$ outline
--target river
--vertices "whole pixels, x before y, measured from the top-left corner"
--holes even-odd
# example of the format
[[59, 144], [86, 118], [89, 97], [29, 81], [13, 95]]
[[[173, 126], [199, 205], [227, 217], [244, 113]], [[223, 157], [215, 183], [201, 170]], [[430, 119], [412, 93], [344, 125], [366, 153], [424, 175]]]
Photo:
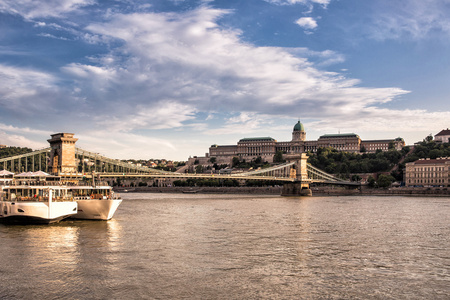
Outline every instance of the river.
[[273, 196], [127, 193], [113, 220], [107, 221], [64, 221], [56, 225], [36, 226], [0, 226], [0, 299], [445, 299], [450, 299], [450, 198], [349, 196], [345, 197], [285, 197]]

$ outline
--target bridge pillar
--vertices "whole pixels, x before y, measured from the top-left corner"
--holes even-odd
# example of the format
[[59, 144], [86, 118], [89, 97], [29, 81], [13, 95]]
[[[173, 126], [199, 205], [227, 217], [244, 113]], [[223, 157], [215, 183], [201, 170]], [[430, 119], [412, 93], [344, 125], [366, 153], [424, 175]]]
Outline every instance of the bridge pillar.
[[292, 183], [286, 183], [283, 185], [282, 196], [311, 196], [312, 193], [309, 187], [309, 181], [307, 170], [307, 161], [308, 157], [306, 153], [299, 153], [295, 154], [288, 154], [283, 157], [290, 162], [295, 162], [291, 169], [290, 177], [296, 179], [296, 181]]
[[75, 135], [72, 133], [58, 133], [50, 136], [53, 137], [47, 141], [50, 143], [51, 150], [50, 153], [50, 159], [48, 168], [48, 172], [57, 175], [61, 173], [77, 173], [77, 165], [75, 159], [75, 144], [78, 139], [73, 137]]

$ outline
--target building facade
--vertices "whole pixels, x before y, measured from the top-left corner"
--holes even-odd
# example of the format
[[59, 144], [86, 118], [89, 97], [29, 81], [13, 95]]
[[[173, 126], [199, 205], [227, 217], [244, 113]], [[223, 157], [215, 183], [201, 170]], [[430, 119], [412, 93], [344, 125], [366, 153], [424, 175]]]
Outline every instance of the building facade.
[[406, 186], [421, 186], [425, 187], [432, 186], [440, 186], [447, 187], [449, 186], [450, 166], [450, 158], [446, 157], [447, 158], [427, 159], [421, 159], [414, 162], [408, 163], [405, 165], [405, 169], [404, 180]]
[[450, 131], [448, 128], [439, 132], [439, 133], [435, 135], [434, 139], [436, 142], [449, 143], [450, 141]]
[[339, 151], [358, 153], [362, 150], [371, 153], [375, 152], [379, 149], [385, 152], [392, 147], [400, 151], [405, 145], [405, 141], [401, 138], [381, 140], [374, 140], [362, 141], [358, 135], [353, 133], [337, 134], [327, 134], [320, 136], [318, 140], [306, 141], [306, 132], [302, 123], [299, 120], [294, 126], [292, 133], [292, 141], [279, 142], [271, 137], [242, 138], [236, 145], [225, 145], [223, 146], [215, 144], [210, 147], [206, 157], [215, 157], [218, 163], [230, 163], [233, 157], [238, 157], [241, 159], [250, 160], [260, 156], [264, 161], [273, 162], [274, 155], [279, 151], [286, 153], [294, 153], [315, 152], [322, 147], [332, 147]]

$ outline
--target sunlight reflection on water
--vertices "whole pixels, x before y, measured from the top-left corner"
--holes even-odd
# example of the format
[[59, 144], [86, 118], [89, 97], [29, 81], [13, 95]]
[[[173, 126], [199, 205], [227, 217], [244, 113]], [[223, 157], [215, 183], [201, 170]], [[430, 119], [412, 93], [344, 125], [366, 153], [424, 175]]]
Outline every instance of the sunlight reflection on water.
[[0, 281], [0, 299], [81, 299], [126, 299], [252, 299], [256, 298], [311, 299], [323, 298], [332, 299], [348, 298], [365, 299], [446, 299], [450, 291], [450, 226], [447, 220], [450, 212], [450, 198], [331, 197], [289, 198], [268, 196], [153, 194], [124, 194], [125, 199], [113, 219], [107, 222], [70, 220], [49, 226], [0, 226]]

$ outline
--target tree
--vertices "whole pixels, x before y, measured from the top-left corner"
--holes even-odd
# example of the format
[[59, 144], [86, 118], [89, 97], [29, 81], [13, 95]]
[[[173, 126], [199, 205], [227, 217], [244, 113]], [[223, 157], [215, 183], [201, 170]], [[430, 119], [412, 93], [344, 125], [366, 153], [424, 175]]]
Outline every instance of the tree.
[[434, 149], [429, 152], [429, 157], [432, 159], [436, 159], [436, 158], [444, 156], [444, 151], [438, 149]]
[[375, 188], [375, 183], [376, 183], [375, 179], [371, 176], [370, 175], [367, 181], [368, 182], [368, 186], [373, 188], [374, 186]]
[[240, 161], [239, 157], [233, 157], [232, 162], [232, 166], [234, 167], [238, 165], [239, 165]]
[[356, 175], [352, 175], [351, 179], [352, 181], [356, 181], [359, 182], [362, 178], [358, 175], [354, 174]]
[[203, 166], [201, 165], [197, 165], [199, 166], [196, 166], [195, 171], [196, 169], [196, 173], [203, 173]]
[[274, 163], [282, 163], [284, 162], [283, 157], [283, 152], [281, 151], [277, 151], [276, 154], [275, 154], [273, 159]]
[[390, 186], [395, 180], [394, 176], [388, 175], [380, 174], [377, 181], [378, 186], [382, 188], [386, 188]]
[[216, 157], [211, 157], [209, 161], [213, 164], [216, 163], [217, 160]]
[[433, 142], [433, 137], [431, 133], [424, 139], [425, 142], [430, 143], [432, 140]]

